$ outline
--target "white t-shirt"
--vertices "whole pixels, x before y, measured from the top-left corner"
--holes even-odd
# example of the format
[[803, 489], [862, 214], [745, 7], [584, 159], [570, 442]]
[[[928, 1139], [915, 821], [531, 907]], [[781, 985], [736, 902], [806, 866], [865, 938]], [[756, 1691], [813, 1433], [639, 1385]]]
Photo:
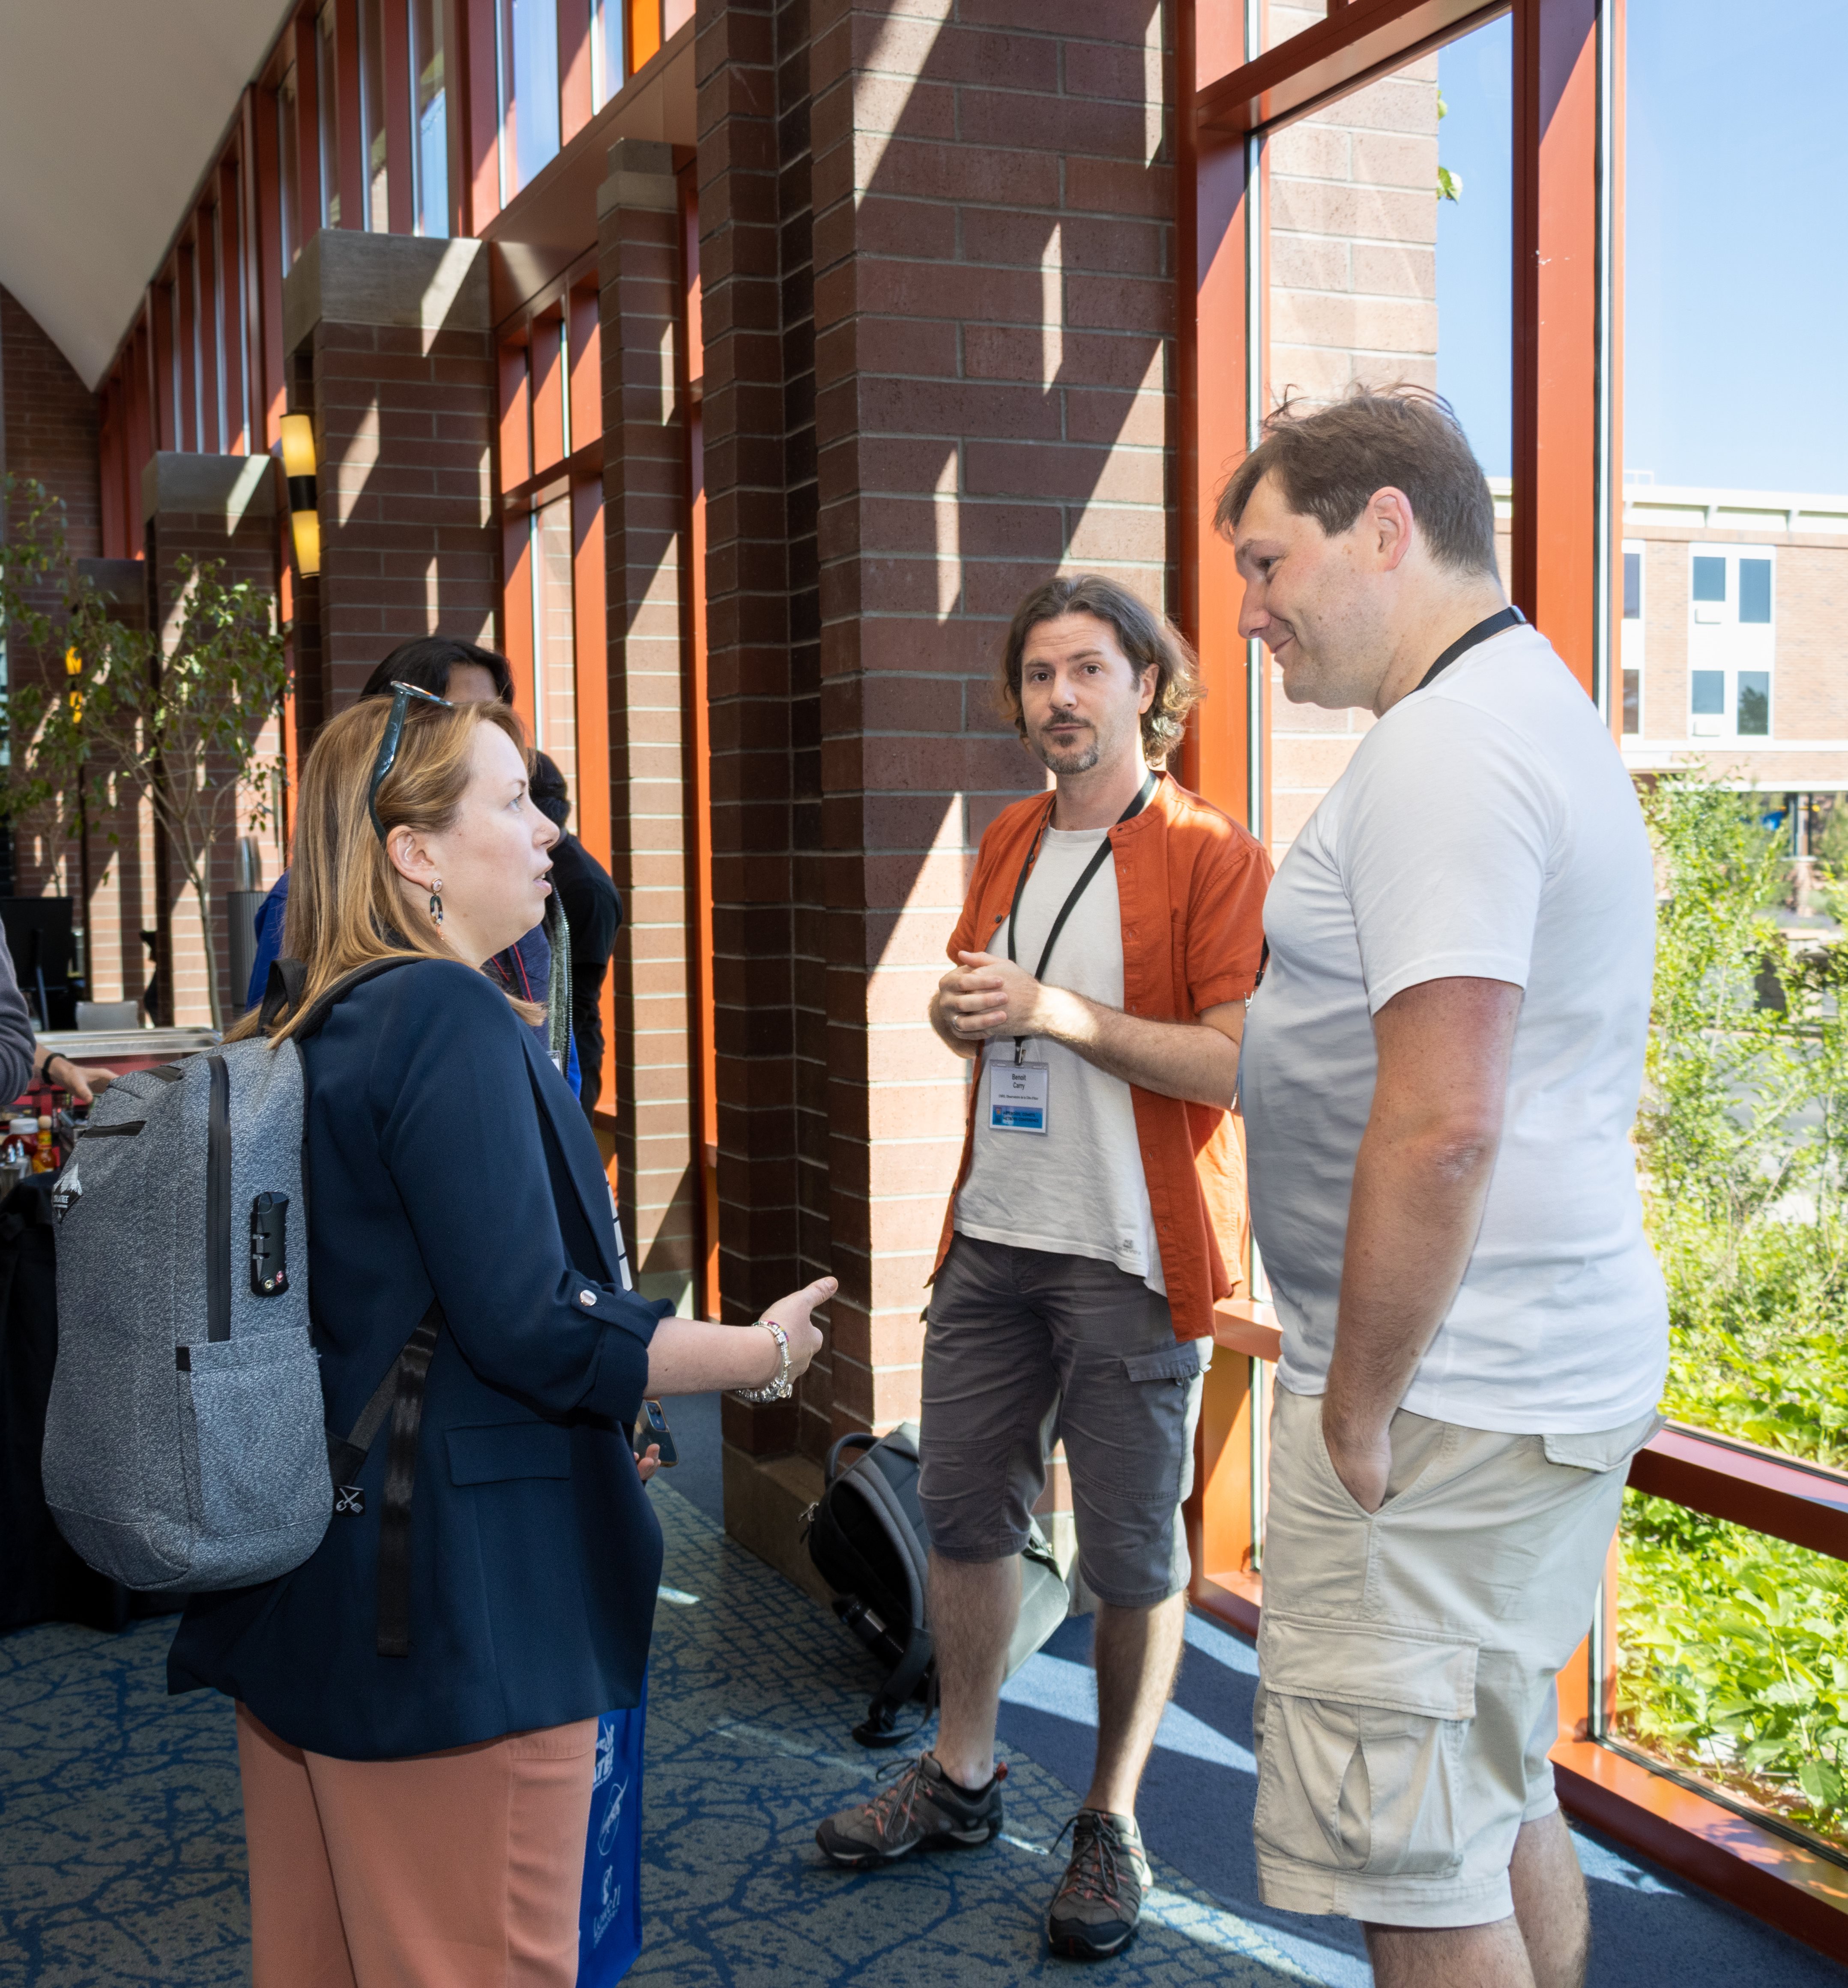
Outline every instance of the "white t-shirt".
[[[990, 1124], [988, 1066], [1014, 1059], [1012, 1037], [987, 1043], [980, 1072], [971, 1168], [955, 1202], [954, 1229], [979, 1239], [1110, 1262], [1165, 1297], [1155, 1229], [1142, 1165], [1130, 1086], [1046, 1037], [1026, 1038], [1025, 1059], [1048, 1066], [1049, 1099], [1046, 1134], [993, 1129]], [[1113, 858], [1105, 860], [1073, 908], [1046, 967], [1045, 982], [1119, 1009], [1125, 1000], [1121, 919]], [[1055, 918], [1109, 830], [1060, 831], [1048, 828], [1021, 901], [1015, 957], [1026, 972], [1033, 972]], [[1008, 928], [1004, 921], [987, 950], [1006, 957]]]
[[1654, 951], [1651, 854], [1633, 785], [1594, 707], [1540, 634], [1522, 626], [1482, 643], [1376, 723], [1287, 854], [1266, 901], [1269, 968], [1247, 1018], [1241, 1070], [1254, 1229], [1284, 1329], [1279, 1381], [1299, 1394], [1324, 1392], [1334, 1337], [1352, 1175], [1377, 1077], [1371, 1016], [1404, 989], [1443, 977], [1497, 979], [1525, 989], [1514, 1041], [1502, 1138], [1477, 1240], [1458, 1292], [1403, 1401], [1412, 1412], [1481, 1429], [1539, 1434], [1612, 1428], [1653, 1408], [1666, 1375], [1667, 1320], [1663, 1283], [1644, 1233], [1630, 1134], [1639, 1100]]

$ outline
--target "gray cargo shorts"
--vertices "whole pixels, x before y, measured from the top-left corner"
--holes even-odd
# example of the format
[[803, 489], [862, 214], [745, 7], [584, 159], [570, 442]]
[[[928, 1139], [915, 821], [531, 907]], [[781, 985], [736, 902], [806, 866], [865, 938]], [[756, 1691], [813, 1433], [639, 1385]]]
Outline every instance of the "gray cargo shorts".
[[1176, 1341], [1167, 1300], [1110, 1263], [981, 1240], [957, 1233], [933, 1287], [923, 1358], [919, 1498], [931, 1547], [948, 1560], [980, 1563], [1005, 1559], [1022, 1550], [1054, 1442], [1063, 1439], [1073, 1490], [1079, 1569], [1085, 1583], [1102, 1602], [1130, 1609], [1151, 1607], [1186, 1589], [1191, 1569], [1178, 1508], [1192, 1487], [1194, 1440], [1209, 1341]]

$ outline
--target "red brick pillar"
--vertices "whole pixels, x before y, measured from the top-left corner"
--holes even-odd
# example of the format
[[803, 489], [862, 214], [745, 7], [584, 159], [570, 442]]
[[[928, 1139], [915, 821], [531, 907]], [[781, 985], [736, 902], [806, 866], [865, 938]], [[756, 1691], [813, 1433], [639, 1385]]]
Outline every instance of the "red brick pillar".
[[607, 1055], [617, 1077], [616, 1152], [620, 1199], [640, 1288], [648, 1297], [691, 1300], [698, 1234], [689, 1009], [682, 595], [686, 572], [686, 438], [674, 391], [674, 340], [681, 307], [678, 199], [669, 145], [627, 140], [612, 147], [599, 202], [600, 342], [603, 374], [603, 487], [613, 871], [625, 905], [625, 929], [612, 964], [616, 1026]]
[[981, 20], [860, 12], [839, 0], [701, 15], [701, 157], [717, 847], [723, 853], [720, 957], [721, 1103], [751, 1162], [722, 1177], [727, 1255], [749, 1249], [726, 1293], [767, 1292], [820, 1260], [842, 1277], [827, 1361], [810, 1380], [797, 1429], [739, 1429], [728, 1456], [728, 1525], [786, 1565], [793, 1553], [778, 1533], [802, 1477], [797, 1459], [745, 1467], [745, 1443], [795, 1442], [811, 1461], [832, 1434], [915, 1415], [924, 1287], [959, 1148], [967, 1073], [921, 1019], [981, 830], [1002, 804], [1043, 783], [992, 702], [992, 668], [1007, 617], [1022, 593], [1063, 566], [1107, 572], [1164, 607], [1172, 593], [1169, 367], [1174, 238], [1167, 49], [1155, 5], [1057, 20], [1028, 0], [985, 6]]
[[921, 1305], [961, 1144], [968, 1067], [938, 1044], [922, 1018], [982, 829], [1003, 803], [1044, 781], [995, 705], [991, 686], [1005, 623], [1021, 595], [1064, 566], [1103, 570], [1163, 607], [1170, 592], [1167, 369], [1173, 245], [1159, 12], [1146, 5], [1059, 21], [1029, 2], [984, 8], [979, 28], [952, 21], [877, 24], [834, 0], [816, 9], [812, 64], [825, 815], [828, 841], [832, 1229], [847, 1296], [836, 1308], [833, 1426], [884, 1426], [917, 1413]]
[[[815, 827], [796, 808], [795, 746], [813, 699], [792, 651], [792, 634], [813, 580], [803, 574], [789, 495], [782, 266], [803, 256], [802, 211], [791, 215], [792, 238], [779, 250], [786, 211], [779, 182], [777, 20], [768, 0], [701, 8], [698, 56], [708, 656], [712, 754], [712, 832], [721, 1291], [726, 1316], [744, 1320], [801, 1280], [819, 1254], [799, 1193], [796, 967], [798, 836]], [[794, 1445], [799, 1417], [793, 1406], [748, 1409], [728, 1398], [725, 1409], [728, 1456], [771, 1456]]]
[[305, 731], [350, 701], [377, 663], [398, 642], [432, 632], [492, 643], [498, 560], [492, 515], [491, 443], [496, 412], [486, 245], [476, 241], [430, 238], [326, 229], [311, 237], [284, 283], [284, 331], [294, 410], [313, 414], [323, 548], [318, 597], [319, 657], [304, 641], [300, 666]]

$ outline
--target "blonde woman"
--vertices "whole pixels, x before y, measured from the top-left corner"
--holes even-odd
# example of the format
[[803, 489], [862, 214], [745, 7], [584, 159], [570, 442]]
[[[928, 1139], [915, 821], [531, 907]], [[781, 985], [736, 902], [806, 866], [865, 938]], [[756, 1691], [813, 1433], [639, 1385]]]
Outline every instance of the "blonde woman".
[[[414, 1439], [392, 1440], [394, 1409], [315, 1555], [279, 1581], [191, 1602], [170, 1655], [170, 1689], [213, 1686], [235, 1698], [248, 1843], [255, 1988], [571, 1988], [597, 1715], [639, 1700], [661, 1565], [660, 1537], [626, 1436], [644, 1396], [733, 1388], [784, 1391], [820, 1343], [809, 1315], [835, 1289], [825, 1278], [772, 1306], [760, 1330], [672, 1318], [630, 1292], [601, 1158], [579, 1105], [528, 1026], [534, 1011], [502, 992], [480, 969], [541, 919], [556, 828], [532, 806], [519, 722], [500, 704], [448, 705], [411, 688], [352, 707], [325, 728], [302, 779], [285, 950], [306, 968], [296, 1002], [269, 1025], [283, 1037], [319, 995], [357, 969], [400, 960], [353, 988], [302, 1043], [313, 1306], [330, 1427], [352, 1428], [421, 1321], [434, 1336]], [[383, 1519], [409, 1469], [408, 1521], [395, 1538]]]

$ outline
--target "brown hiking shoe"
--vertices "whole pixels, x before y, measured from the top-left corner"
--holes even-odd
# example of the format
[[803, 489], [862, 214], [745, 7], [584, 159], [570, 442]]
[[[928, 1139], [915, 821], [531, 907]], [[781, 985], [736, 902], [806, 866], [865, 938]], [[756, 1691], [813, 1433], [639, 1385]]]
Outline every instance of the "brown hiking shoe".
[[1065, 1875], [1049, 1911], [1046, 1934], [1052, 1952], [1063, 1957], [1086, 1960], [1109, 1957], [1123, 1950], [1134, 1937], [1152, 1876], [1137, 1827], [1132, 1817], [1081, 1809], [1072, 1823], [1074, 1848]]
[[894, 1861], [917, 1849], [977, 1847], [992, 1841], [1003, 1826], [1003, 1807], [1000, 1784], [1006, 1774], [1005, 1763], [998, 1763], [995, 1777], [980, 1794], [971, 1797], [949, 1781], [933, 1755], [927, 1752], [910, 1760], [892, 1763], [879, 1777], [886, 1783], [870, 1801], [838, 1812], [820, 1824], [816, 1833], [819, 1846], [833, 1862], [850, 1868], [865, 1868]]

